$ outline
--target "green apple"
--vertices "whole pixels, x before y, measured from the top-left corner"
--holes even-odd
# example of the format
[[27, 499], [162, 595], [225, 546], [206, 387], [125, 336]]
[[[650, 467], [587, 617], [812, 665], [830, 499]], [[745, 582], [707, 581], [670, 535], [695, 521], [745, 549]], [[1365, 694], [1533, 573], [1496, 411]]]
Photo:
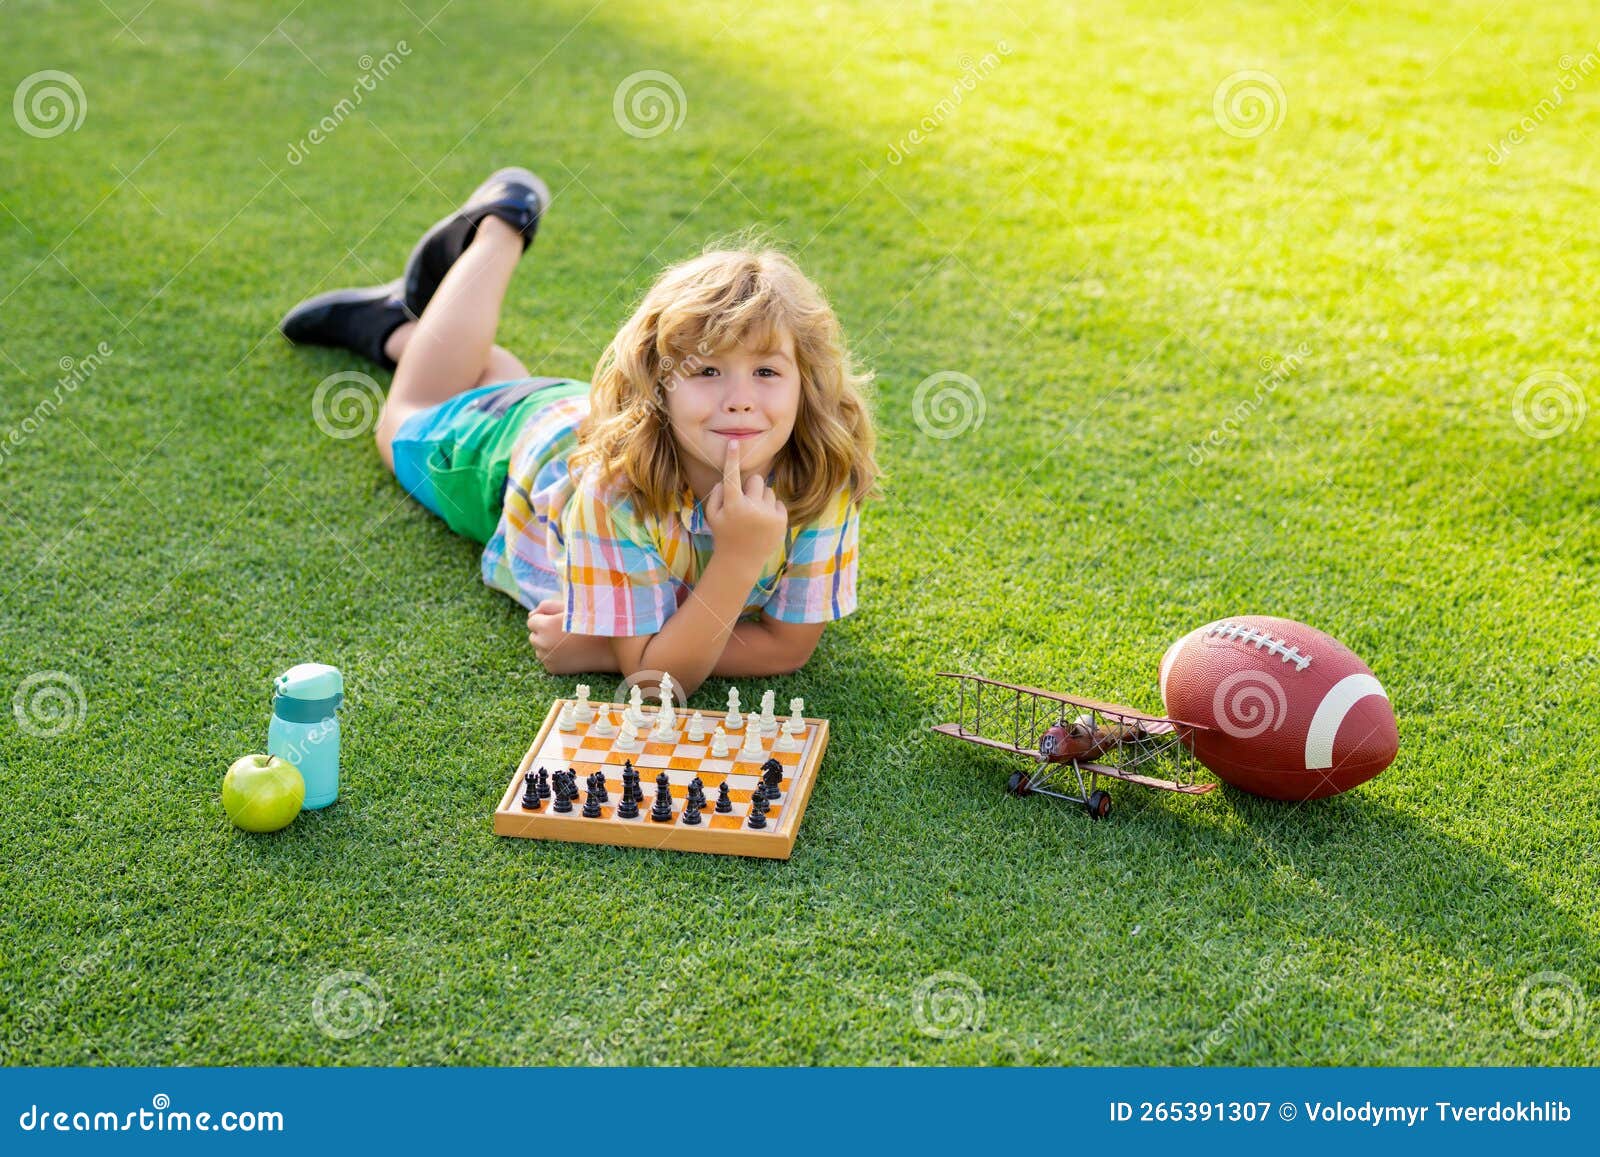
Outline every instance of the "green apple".
[[295, 765], [276, 756], [249, 754], [235, 761], [226, 772], [222, 787], [222, 805], [233, 823], [243, 830], [257, 833], [277, 831], [293, 821], [301, 809], [305, 793], [303, 776]]

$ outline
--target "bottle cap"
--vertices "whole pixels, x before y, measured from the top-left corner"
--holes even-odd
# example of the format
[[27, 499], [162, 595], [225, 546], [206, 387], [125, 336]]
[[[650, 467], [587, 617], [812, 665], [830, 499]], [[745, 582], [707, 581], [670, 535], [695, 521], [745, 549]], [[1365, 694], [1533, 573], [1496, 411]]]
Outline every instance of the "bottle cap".
[[343, 682], [341, 673], [334, 667], [319, 663], [303, 663], [295, 666], [277, 677], [274, 683], [274, 695], [289, 698], [307, 700], [320, 700], [342, 695]]

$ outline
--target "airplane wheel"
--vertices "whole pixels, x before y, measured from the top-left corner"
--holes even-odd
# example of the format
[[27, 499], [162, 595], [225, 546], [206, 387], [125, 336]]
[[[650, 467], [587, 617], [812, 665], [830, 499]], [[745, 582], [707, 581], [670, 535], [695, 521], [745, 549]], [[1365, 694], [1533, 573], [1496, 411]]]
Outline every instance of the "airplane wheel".
[[1030, 778], [1027, 772], [1014, 772], [1009, 778], [1006, 787], [1007, 792], [1015, 796], [1021, 796], [1029, 794], [1028, 783]]
[[1086, 809], [1091, 819], [1098, 820], [1102, 819], [1109, 815], [1111, 808], [1111, 798], [1108, 792], [1101, 790], [1095, 790], [1090, 795], [1086, 803]]

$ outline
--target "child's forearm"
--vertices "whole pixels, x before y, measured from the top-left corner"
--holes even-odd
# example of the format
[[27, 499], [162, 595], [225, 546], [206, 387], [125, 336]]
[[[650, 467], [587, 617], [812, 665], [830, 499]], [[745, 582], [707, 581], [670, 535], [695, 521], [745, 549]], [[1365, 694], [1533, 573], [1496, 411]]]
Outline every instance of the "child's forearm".
[[731, 558], [714, 554], [689, 596], [668, 619], [660, 631], [648, 640], [634, 670], [670, 671], [685, 693], [692, 693], [715, 668], [736, 628], [736, 623], [759, 572]]
[[710, 672], [722, 677], [745, 677], [790, 674], [801, 665], [794, 654], [792, 643], [777, 637], [763, 621], [744, 621], [736, 624], [725, 647]]

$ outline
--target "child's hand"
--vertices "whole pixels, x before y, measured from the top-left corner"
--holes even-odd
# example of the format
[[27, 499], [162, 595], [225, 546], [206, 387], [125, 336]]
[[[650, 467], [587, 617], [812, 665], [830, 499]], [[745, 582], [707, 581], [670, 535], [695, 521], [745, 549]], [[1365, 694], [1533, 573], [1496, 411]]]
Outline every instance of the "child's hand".
[[759, 475], [752, 475], [741, 487], [739, 442], [732, 438], [727, 444], [723, 480], [712, 489], [705, 502], [705, 515], [713, 534], [715, 555], [728, 554], [757, 570], [783, 543], [787, 526], [787, 510]]
[[561, 599], [551, 598], [542, 601], [528, 616], [529, 640], [545, 669], [552, 674], [571, 674], [589, 672], [615, 672], [619, 668], [608, 638], [596, 636], [569, 634], [564, 627], [564, 604]]

